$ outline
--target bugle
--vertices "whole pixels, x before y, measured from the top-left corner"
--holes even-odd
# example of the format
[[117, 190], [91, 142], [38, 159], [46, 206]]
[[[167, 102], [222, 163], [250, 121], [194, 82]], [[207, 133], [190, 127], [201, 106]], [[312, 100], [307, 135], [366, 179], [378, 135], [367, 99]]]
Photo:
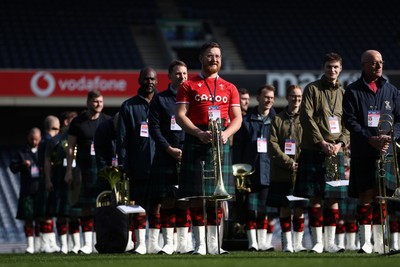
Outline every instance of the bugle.
[[240, 192], [251, 192], [250, 184], [248, 180], [247, 179], [249, 175], [253, 174], [255, 170], [250, 164], [245, 164], [240, 163], [236, 164], [233, 164], [232, 167], [233, 171], [233, 175], [236, 179], [235, 180], [236, 189]]
[[104, 191], [99, 194], [96, 200], [96, 207], [109, 206], [126, 205], [130, 205], [131, 203], [129, 199], [129, 180], [125, 173], [119, 170], [118, 167], [112, 166], [102, 168], [99, 172], [99, 176], [107, 180], [110, 184], [111, 190]]

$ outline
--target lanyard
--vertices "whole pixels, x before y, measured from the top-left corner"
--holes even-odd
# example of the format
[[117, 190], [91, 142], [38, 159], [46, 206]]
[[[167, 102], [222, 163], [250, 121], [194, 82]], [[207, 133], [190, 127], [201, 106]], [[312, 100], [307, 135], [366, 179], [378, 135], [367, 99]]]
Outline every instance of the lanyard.
[[293, 123], [294, 117], [293, 115], [289, 115], [289, 126], [288, 137], [290, 140], [291, 136]]
[[336, 95], [335, 100], [332, 108], [330, 104], [330, 100], [327, 93], [326, 96], [325, 94], [328, 104], [329, 108], [332, 114], [333, 117], [335, 108], [338, 95], [338, 90], [336, 90]]
[[212, 93], [210, 87], [209, 88], [207, 81], [206, 82], [206, 78], [203, 77], [204, 82], [206, 85], [208, 89], [211, 96], [213, 105], [214, 105], [215, 101], [216, 94], [217, 82], [218, 77], [215, 78], [214, 83], [214, 96]]

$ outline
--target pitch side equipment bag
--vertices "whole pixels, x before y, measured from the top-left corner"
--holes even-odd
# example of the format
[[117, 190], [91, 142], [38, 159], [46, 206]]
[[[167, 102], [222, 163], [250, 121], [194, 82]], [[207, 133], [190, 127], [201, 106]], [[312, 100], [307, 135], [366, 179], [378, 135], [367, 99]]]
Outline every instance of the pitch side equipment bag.
[[129, 218], [127, 214], [122, 213], [119, 209], [114, 206], [104, 206], [102, 207], [98, 207], [96, 208], [94, 225], [96, 233], [96, 241], [95, 247], [99, 253], [122, 253], [125, 251], [128, 240], [129, 232]]

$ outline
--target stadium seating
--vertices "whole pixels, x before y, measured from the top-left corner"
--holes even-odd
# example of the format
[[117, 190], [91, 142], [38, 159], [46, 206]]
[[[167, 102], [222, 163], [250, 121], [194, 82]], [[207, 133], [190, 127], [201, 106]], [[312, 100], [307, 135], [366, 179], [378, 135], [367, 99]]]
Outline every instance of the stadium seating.
[[328, 52], [334, 51], [342, 55], [344, 68], [358, 70], [360, 66], [360, 54], [367, 49], [376, 49], [389, 59], [385, 61], [385, 69], [399, 69], [400, 44], [399, 40], [400, 32], [396, 9], [390, 1], [384, 0], [378, 3], [370, 0], [355, 0], [351, 1], [341, 0], [330, 3], [318, 0], [296, 1], [287, 0], [240, 3], [235, 4], [227, 0], [214, 1], [208, 0], [194, 2], [190, 1], [179, 0], [179, 5], [186, 18], [207, 18], [213, 21], [216, 25], [226, 27], [241, 52], [248, 69], [293, 70], [312, 70], [319, 69], [322, 55]]
[[[359, 69], [359, 56], [366, 49], [379, 49], [387, 59], [384, 68], [393, 70], [400, 68], [400, 38], [400, 31], [396, 11], [391, 1], [383, 0], [378, 3], [371, 0], [339, 0], [329, 4], [318, 0], [296, 1], [289, 0], [236, 3], [229, 0], [211, 0], [195, 1], [178, 0], [170, 2], [176, 4], [179, 11], [178, 18], [210, 20], [215, 25], [225, 27], [238, 47], [248, 69], [293, 70], [319, 69], [322, 55], [327, 52], [334, 51], [342, 55], [345, 69]], [[147, 55], [140, 55], [131, 32], [131, 26], [155, 25], [156, 20], [162, 18], [163, 12], [158, 8], [157, 0], [148, 0], [140, 2], [125, 0], [84, 0], [54, 1], [48, 0], [34, 1], [12, 0], [2, 0], [0, 4], [0, 68], [45, 68], [68, 69], [137, 69], [143, 67], [143, 59]]]
[[37, 1], [5, 0], [0, 3], [0, 17], [1, 23], [0, 32], [0, 68], [43, 68], [66, 69], [136, 69], [142, 67], [143, 63], [132, 37], [131, 26], [150, 23], [154, 23], [157, 13], [153, 11], [154, 1], [145, 1], [136, 7], [134, 2], [126, 0], [110, 1], [101, 0], [97, 1], [91, 0], [79, 1], [75, 0], [67, 1]]
[[11, 243], [25, 243], [25, 237], [23, 227], [23, 221], [17, 220], [16, 215], [19, 191], [19, 185], [20, 183], [19, 176], [12, 173], [8, 167], [10, 161], [10, 157], [11, 153], [16, 149], [12, 148], [1, 147], [0, 154], [0, 215], [0, 244]]

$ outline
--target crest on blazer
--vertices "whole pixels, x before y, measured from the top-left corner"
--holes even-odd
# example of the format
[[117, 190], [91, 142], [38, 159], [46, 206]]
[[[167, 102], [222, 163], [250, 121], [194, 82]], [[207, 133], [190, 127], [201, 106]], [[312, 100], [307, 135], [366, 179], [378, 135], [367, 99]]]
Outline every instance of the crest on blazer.
[[391, 110], [390, 101], [386, 100], [385, 103], [385, 109], [387, 110]]

